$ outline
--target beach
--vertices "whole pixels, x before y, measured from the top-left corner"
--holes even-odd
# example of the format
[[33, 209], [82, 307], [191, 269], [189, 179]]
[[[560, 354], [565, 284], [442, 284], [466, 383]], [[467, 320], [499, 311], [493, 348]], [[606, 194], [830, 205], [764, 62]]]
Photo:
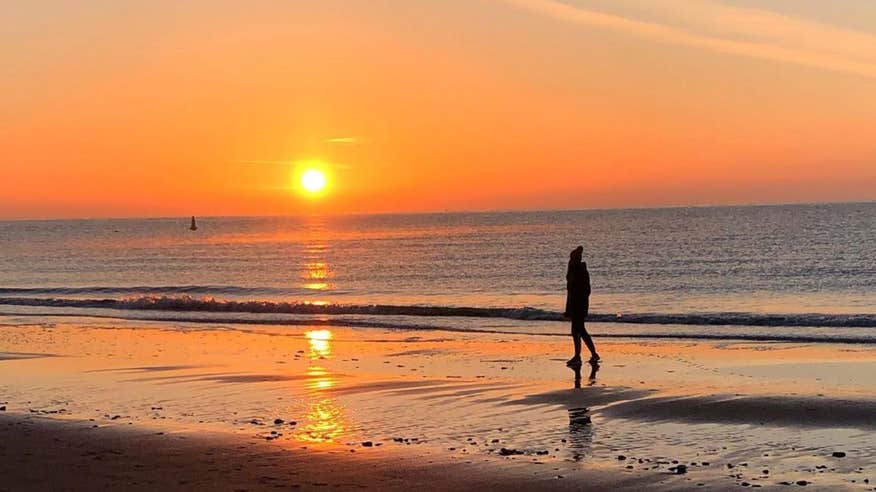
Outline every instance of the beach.
[[0, 404], [2, 490], [178, 489], [263, 490], [288, 487], [457, 490], [469, 488], [600, 489], [667, 489], [802, 486], [818, 489], [873, 490], [876, 477], [876, 420], [876, 350], [867, 344], [597, 338], [603, 360], [596, 371], [585, 363], [579, 376], [563, 365], [572, 345], [565, 336], [320, 326], [288, 326], [153, 322], [74, 318], [30, 324], [22, 317], [5, 317], [0, 327]]

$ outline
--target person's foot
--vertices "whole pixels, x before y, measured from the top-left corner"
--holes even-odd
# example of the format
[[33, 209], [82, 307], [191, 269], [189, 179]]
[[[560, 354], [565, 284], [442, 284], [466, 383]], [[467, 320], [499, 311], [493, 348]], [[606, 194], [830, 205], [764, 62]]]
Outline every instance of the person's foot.
[[598, 354], [594, 354], [589, 360], [588, 362], [591, 363], [596, 363], [600, 361], [601, 359], [601, 358]]
[[566, 365], [571, 367], [573, 366], [577, 366], [581, 365], [581, 360], [580, 356], [574, 356], [574, 357], [568, 360], [566, 364]]

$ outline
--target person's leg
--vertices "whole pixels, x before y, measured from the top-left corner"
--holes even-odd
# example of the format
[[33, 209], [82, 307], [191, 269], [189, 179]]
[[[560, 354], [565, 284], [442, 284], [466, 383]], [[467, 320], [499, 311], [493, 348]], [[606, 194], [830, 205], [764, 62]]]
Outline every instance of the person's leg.
[[[594, 343], [591, 337], [587, 331], [582, 320], [580, 328], [580, 335], [584, 340], [584, 342], [589, 350], [591, 354], [591, 360], [597, 360], [600, 358], [596, 351]], [[579, 348], [578, 353], [580, 353], [580, 341], [578, 344]]]
[[581, 349], [581, 329], [583, 326], [583, 322], [580, 320], [573, 319], [571, 332], [573, 340], [574, 348], [574, 359], [580, 359]]

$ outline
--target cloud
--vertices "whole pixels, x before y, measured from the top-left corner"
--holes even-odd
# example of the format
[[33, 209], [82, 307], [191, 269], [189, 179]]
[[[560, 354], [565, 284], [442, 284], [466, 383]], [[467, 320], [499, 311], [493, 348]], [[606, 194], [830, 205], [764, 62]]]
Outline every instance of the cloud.
[[799, 18], [758, 9], [733, 7], [704, 0], [666, 0], [659, 5], [665, 11], [684, 11], [685, 22], [649, 21], [593, 10], [556, 0], [498, 0], [567, 22], [628, 33], [642, 38], [675, 45], [695, 47], [722, 53], [793, 64], [872, 78], [876, 78], [876, 36]]
[[324, 142], [326, 143], [344, 145], [353, 145], [358, 144], [363, 142], [363, 139], [356, 137], [337, 137], [333, 138], [327, 139]]

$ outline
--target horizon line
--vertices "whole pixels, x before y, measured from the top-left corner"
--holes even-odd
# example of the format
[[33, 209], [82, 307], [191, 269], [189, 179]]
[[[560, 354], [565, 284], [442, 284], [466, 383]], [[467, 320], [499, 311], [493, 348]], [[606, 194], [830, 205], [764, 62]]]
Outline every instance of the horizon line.
[[443, 210], [396, 212], [344, 212], [326, 213], [310, 212], [255, 215], [244, 214], [220, 215], [200, 215], [196, 214], [174, 215], [142, 216], [135, 215], [127, 216], [95, 216], [73, 217], [40, 217], [0, 218], [0, 222], [29, 222], [115, 220], [153, 220], [187, 218], [194, 217], [202, 219], [247, 218], [273, 218], [311, 216], [319, 215], [331, 217], [373, 216], [451, 215], [456, 214], [495, 214], [549, 212], [621, 211], [664, 210], [701, 208], [729, 208], [838, 205], [872, 204], [876, 203], [876, 198], [871, 200], [782, 202], [778, 203], [762, 203], [699, 204], [677, 205], [610, 207], [571, 208], [512, 208]]

